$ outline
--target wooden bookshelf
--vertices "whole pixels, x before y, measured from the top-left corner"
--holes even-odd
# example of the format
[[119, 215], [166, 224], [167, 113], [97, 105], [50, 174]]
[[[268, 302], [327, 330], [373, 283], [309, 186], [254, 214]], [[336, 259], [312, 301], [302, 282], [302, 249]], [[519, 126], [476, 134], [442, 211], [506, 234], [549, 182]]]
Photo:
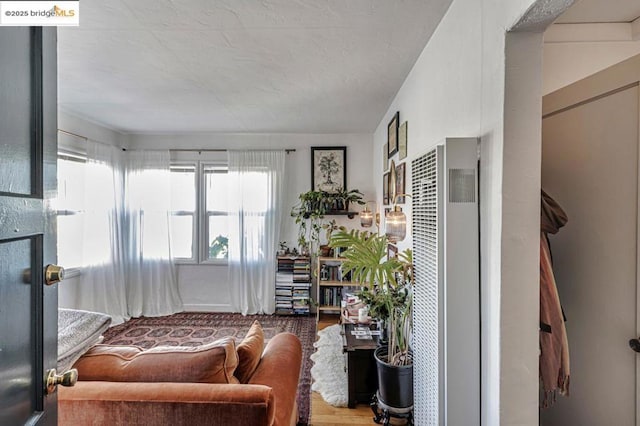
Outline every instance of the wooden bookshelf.
[[317, 316], [320, 317], [320, 313], [340, 315], [342, 308], [341, 303], [346, 292], [352, 287], [358, 287], [358, 284], [351, 281], [349, 276], [343, 276], [342, 271], [342, 264], [347, 259], [339, 257], [328, 257], [322, 256], [317, 258], [316, 269], [316, 279], [317, 284], [316, 288]]
[[319, 279], [319, 286], [330, 286], [328, 287], [335, 286], [353, 286], [355, 285], [352, 281], [347, 282], [343, 281], [320, 281]]

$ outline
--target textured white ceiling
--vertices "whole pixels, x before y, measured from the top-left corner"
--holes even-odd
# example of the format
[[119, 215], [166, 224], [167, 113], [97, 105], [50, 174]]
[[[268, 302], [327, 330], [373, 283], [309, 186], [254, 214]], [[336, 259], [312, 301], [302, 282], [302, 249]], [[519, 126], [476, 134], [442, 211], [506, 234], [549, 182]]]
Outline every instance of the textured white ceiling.
[[59, 104], [63, 110], [125, 132], [252, 132], [329, 133], [372, 132], [450, 4], [451, 0], [95, 0], [82, 0], [80, 28], [59, 28]]
[[565, 12], [555, 23], [611, 23], [615, 22], [626, 23], [631, 22], [640, 17], [640, 0], [577, 0], [572, 7]]

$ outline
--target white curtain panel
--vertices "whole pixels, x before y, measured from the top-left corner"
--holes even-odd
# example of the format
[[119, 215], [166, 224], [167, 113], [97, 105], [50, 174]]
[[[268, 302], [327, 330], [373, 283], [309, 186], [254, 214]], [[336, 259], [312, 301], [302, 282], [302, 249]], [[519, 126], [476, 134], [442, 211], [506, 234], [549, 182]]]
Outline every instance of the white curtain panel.
[[228, 269], [232, 309], [243, 314], [272, 314], [275, 310], [275, 262], [283, 210], [285, 155], [285, 151], [237, 151], [229, 150], [228, 154], [229, 246]]
[[122, 151], [118, 148], [87, 140], [86, 148], [87, 160], [84, 170], [85, 189], [84, 194], [84, 210], [82, 228], [82, 252], [82, 271], [79, 279], [81, 283], [74, 295], [76, 308], [84, 310], [101, 312], [111, 315], [114, 324], [123, 322], [129, 318], [127, 309], [125, 283], [122, 217], [123, 212], [122, 193], [123, 184]]
[[145, 316], [158, 316], [169, 315], [183, 310], [183, 305], [179, 294], [175, 268], [171, 253], [170, 236], [170, 159], [168, 151], [130, 151], [126, 153], [125, 194], [125, 227], [127, 238], [125, 253], [125, 260], [127, 281], [127, 302], [129, 314], [134, 317]]

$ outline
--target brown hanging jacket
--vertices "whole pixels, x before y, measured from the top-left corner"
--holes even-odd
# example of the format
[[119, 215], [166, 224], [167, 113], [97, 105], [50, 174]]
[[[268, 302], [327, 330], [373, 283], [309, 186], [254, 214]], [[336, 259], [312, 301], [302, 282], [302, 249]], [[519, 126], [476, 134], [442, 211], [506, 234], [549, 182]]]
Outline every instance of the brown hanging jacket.
[[540, 267], [540, 348], [539, 371], [544, 394], [542, 404], [544, 408], [554, 404], [558, 392], [562, 395], [569, 395], [570, 369], [568, 343], [563, 314], [552, 268], [552, 262], [548, 238], [547, 234], [554, 234], [567, 223], [568, 217], [561, 207], [547, 194], [542, 190], [541, 205]]

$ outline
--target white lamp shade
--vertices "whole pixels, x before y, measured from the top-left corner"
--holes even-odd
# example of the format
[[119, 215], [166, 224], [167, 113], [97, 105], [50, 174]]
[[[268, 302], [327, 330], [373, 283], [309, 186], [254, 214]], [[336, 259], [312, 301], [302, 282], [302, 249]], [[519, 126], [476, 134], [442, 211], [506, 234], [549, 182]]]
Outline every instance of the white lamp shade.
[[392, 211], [387, 214], [386, 219], [386, 224], [385, 228], [387, 237], [390, 242], [396, 243], [405, 239], [406, 233], [406, 215], [401, 211]]

